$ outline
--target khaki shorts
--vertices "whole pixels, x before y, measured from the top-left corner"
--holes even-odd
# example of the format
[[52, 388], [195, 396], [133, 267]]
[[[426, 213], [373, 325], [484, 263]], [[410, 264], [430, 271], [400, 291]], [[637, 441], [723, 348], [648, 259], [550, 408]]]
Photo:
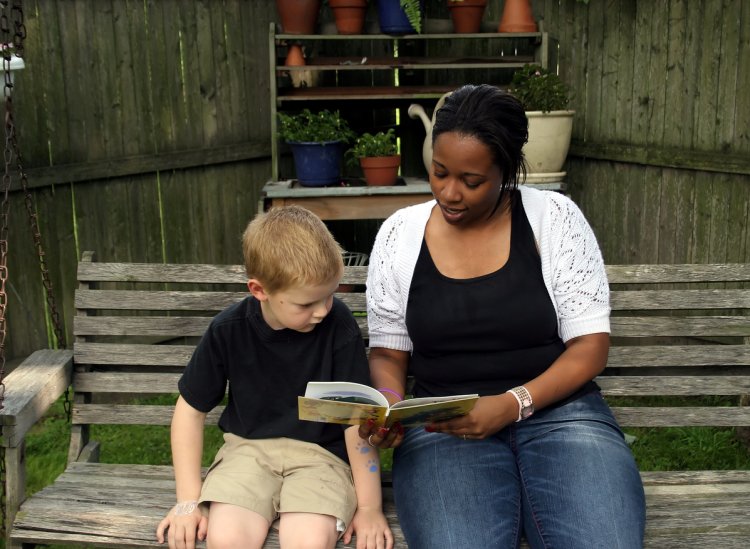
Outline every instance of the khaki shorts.
[[352, 519], [357, 503], [350, 466], [338, 457], [316, 444], [285, 438], [252, 440], [226, 433], [224, 437], [224, 444], [218, 452], [202, 486], [200, 502], [218, 502], [236, 505], [258, 513], [272, 523], [278, 518], [279, 513], [300, 512], [330, 515], [337, 518], [337, 529], [342, 532]]

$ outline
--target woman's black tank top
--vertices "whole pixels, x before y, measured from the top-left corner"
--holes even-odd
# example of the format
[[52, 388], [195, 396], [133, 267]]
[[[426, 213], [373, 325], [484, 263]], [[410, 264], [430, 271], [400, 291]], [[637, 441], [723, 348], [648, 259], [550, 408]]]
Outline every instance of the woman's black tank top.
[[[544, 372], [566, 349], [558, 334], [556, 313], [542, 277], [541, 261], [519, 192], [514, 192], [511, 209], [511, 241], [509, 257], [505, 265], [493, 273], [471, 279], [452, 279], [441, 274], [436, 267], [424, 240], [416, 263], [407, 304], [406, 323], [414, 347], [409, 369], [416, 381], [414, 395], [419, 397], [474, 393], [482, 395], [498, 394], [528, 381]], [[597, 387], [592, 383], [578, 391], [574, 397]]]

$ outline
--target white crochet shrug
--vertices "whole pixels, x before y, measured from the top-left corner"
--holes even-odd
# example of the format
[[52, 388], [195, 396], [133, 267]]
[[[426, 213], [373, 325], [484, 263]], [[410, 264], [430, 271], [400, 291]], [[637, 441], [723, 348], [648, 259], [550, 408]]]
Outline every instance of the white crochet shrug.
[[[558, 317], [558, 332], [563, 341], [585, 334], [609, 332], [609, 289], [602, 256], [594, 234], [585, 218], [574, 202], [559, 193], [520, 186], [522, 201], [540, 252], [543, 278]], [[411, 280], [422, 243], [425, 227], [435, 200], [398, 210], [386, 220], [378, 232], [370, 258], [366, 291], [370, 340], [369, 346], [411, 351], [412, 345], [405, 323], [406, 310]]]

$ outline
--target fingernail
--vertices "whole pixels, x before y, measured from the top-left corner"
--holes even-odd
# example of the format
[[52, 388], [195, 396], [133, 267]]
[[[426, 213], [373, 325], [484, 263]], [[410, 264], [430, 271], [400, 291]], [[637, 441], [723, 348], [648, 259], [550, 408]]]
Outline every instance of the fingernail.
[[384, 427], [380, 427], [378, 430], [378, 432], [379, 436], [384, 437], [388, 434], [388, 429]]
[[430, 432], [430, 433], [435, 432], [434, 428], [428, 425], [429, 426], [425, 426], [425, 431]]
[[368, 427], [373, 427], [374, 425], [374, 419], [368, 419], [366, 423]]

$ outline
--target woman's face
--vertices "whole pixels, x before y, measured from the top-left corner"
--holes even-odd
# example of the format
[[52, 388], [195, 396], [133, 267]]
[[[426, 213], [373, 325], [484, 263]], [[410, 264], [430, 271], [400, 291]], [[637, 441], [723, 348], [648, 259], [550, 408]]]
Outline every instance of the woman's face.
[[502, 184], [502, 174], [499, 167], [494, 163], [489, 147], [475, 137], [455, 132], [446, 132], [439, 135], [434, 141], [430, 183], [431, 189], [446, 222], [453, 225], [471, 225], [487, 221], [496, 210]]

